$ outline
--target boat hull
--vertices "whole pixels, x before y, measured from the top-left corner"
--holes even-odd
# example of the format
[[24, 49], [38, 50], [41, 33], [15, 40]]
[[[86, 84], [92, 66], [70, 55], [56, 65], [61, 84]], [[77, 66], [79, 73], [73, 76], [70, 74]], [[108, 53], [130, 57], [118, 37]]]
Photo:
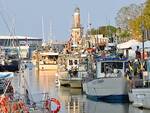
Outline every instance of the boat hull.
[[42, 70], [57, 70], [58, 69], [58, 65], [49, 65], [43, 64], [45, 65], [39, 65], [39, 69]]
[[11, 62], [11, 63], [3, 65], [0, 65], [0, 71], [2, 72], [6, 71], [13, 72], [19, 71], [20, 67], [20, 61], [18, 60], [14, 61]]
[[137, 107], [141, 107], [145, 108], [150, 109], [150, 88], [134, 88], [136, 89], [131, 89], [131, 92], [127, 93], [129, 94], [129, 99], [131, 103], [132, 101], [133, 105], [133, 106]]
[[75, 88], [82, 88], [82, 79], [78, 78], [71, 78], [69, 81], [70, 87]]
[[122, 77], [123, 78], [117, 78], [113, 77], [115, 78], [105, 78], [97, 79], [90, 81], [86, 83], [83, 83], [83, 89], [86, 94], [88, 98], [95, 100], [110, 100], [114, 101], [113, 100], [117, 102], [118, 100], [118, 102], [127, 101], [128, 103], [128, 94], [127, 81], [126, 79]]
[[59, 82], [61, 86], [70, 86], [69, 80], [68, 79], [64, 79], [63, 78], [59, 79]]

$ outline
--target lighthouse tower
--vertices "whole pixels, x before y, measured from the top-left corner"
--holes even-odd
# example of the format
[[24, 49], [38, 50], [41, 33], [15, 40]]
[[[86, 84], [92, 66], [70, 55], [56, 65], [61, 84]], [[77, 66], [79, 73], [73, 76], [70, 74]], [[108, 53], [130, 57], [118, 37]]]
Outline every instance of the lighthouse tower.
[[78, 48], [81, 44], [81, 40], [83, 32], [83, 28], [81, 27], [80, 18], [80, 10], [77, 6], [77, 9], [76, 7], [73, 15], [73, 21], [71, 31], [72, 45], [72, 47], [77, 47]]

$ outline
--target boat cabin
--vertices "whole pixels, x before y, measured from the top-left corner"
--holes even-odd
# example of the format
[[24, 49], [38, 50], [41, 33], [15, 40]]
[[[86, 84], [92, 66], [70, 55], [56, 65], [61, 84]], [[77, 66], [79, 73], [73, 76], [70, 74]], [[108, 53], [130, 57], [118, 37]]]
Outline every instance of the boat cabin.
[[96, 72], [97, 78], [104, 77], [121, 77], [125, 75], [125, 73], [127, 66], [127, 62], [128, 62], [127, 58], [97, 58], [96, 61], [96, 66], [97, 64], [96, 68]]
[[79, 62], [79, 58], [77, 58], [71, 57], [67, 59], [67, 69], [70, 70], [74, 69], [78, 69]]
[[48, 52], [42, 52], [44, 53], [40, 53], [40, 63], [43, 64], [53, 65], [57, 65], [57, 61], [59, 53], [58, 55], [58, 53]]

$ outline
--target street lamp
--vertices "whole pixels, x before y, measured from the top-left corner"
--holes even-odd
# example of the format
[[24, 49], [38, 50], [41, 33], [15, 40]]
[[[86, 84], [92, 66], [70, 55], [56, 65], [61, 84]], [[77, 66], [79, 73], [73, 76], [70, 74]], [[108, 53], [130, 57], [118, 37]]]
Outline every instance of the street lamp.
[[144, 59], [144, 32], [145, 30], [143, 22], [141, 26], [142, 36], [142, 43], [143, 55], [143, 61]]

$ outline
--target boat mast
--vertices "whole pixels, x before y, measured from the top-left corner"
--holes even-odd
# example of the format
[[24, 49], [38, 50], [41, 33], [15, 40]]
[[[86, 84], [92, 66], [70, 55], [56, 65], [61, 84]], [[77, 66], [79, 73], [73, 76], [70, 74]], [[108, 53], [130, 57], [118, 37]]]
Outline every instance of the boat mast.
[[42, 39], [44, 44], [45, 41], [44, 36], [45, 38], [44, 29], [44, 20], [42, 15]]
[[50, 43], [50, 47], [53, 41], [53, 37], [52, 28], [52, 21], [50, 21], [50, 35], [49, 33], [50, 37], [50, 41], [49, 39]]

